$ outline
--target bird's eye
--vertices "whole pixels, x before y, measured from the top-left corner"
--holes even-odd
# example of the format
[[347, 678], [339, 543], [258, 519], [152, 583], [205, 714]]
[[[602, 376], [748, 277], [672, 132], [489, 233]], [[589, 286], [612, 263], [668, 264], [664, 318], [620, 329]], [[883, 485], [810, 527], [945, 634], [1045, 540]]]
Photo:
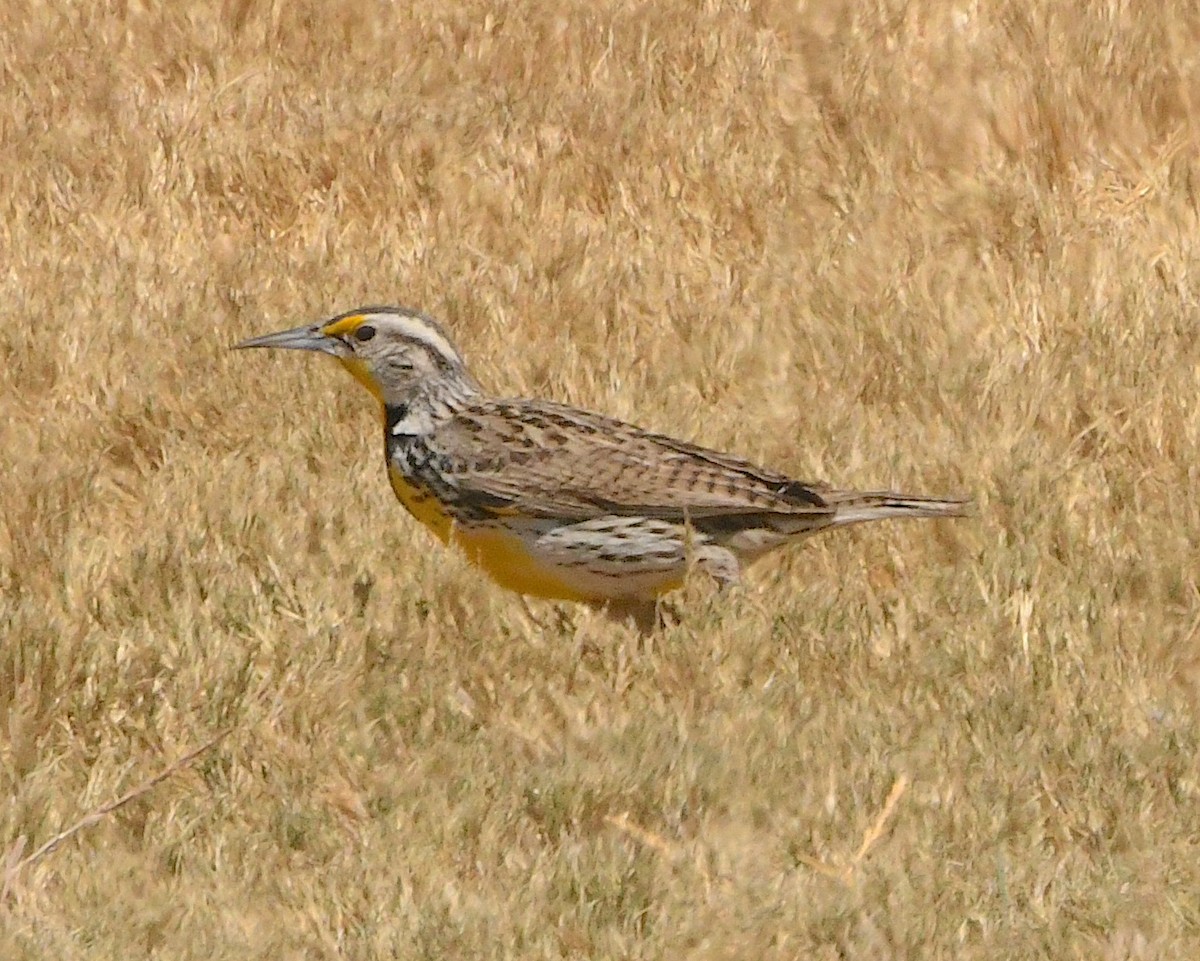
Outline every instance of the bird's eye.
[[361, 342], [370, 341], [376, 334], [376, 327], [364, 324], [358, 327], [354, 332], [355, 339]]

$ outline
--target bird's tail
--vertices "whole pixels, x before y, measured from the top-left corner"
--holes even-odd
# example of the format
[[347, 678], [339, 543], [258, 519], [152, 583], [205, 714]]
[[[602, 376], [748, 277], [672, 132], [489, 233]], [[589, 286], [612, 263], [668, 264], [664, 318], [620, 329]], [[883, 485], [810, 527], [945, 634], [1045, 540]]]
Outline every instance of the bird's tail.
[[921, 495], [911, 495], [892, 492], [822, 491], [821, 495], [828, 505], [835, 509], [831, 525], [838, 527], [861, 522], [897, 518], [930, 518], [966, 516], [972, 513], [973, 503], [970, 499], [933, 497]]

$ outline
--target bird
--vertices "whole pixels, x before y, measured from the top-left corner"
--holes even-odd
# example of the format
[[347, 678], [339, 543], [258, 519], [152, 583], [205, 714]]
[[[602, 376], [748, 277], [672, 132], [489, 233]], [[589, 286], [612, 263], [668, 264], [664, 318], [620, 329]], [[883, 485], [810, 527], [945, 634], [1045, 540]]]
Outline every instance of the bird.
[[552, 401], [492, 396], [475, 378], [442, 324], [423, 311], [395, 306], [367, 306], [319, 322], [241, 341], [233, 349], [266, 348], [319, 352], [333, 357], [375, 398], [383, 424], [387, 472], [392, 491], [407, 511], [446, 545], [453, 545], [501, 586], [523, 595], [588, 604], [648, 632], [661, 624], [660, 597], [680, 585], [691, 568], [705, 571], [724, 589], [739, 582], [743, 568], [777, 548], [825, 530], [890, 518], [947, 518], [969, 514], [969, 499], [838, 489], [823, 483], [804, 482], [736, 456], [639, 428], [617, 419]]

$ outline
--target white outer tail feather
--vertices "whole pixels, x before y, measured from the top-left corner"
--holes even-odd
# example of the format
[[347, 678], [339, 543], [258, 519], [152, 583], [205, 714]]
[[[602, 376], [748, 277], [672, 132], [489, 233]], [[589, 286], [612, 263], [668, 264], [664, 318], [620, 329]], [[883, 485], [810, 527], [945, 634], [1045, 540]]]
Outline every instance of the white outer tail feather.
[[862, 493], [848, 496], [840, 502], [835, 498], [830, 501], [837, 510], [830, 526], [839, 527], [862, 522], [888, 519], [954, 517], [963, 516], [970, 513], [971, 501], [951, 498], [937, 498], [880, 491]]

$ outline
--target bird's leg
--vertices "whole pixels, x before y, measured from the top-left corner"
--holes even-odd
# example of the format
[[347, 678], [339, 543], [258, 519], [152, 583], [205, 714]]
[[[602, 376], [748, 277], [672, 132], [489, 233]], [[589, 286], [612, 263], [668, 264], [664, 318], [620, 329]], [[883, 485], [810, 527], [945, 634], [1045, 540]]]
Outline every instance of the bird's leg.
[[695, 566], [709, 574], [717, 583], [722, 594], [741, 582], [741, 566], [736, 555], [728, 549], [714, 544], [707, 544], [695, 550], [693, 554], [693, 562]]
[[604, 608], [606, 615], [612, 620], [630, 624], [643, 636], [648, 636], [663, 625], [657, 601], [649, 600], [628, 599], [609, 602]]

